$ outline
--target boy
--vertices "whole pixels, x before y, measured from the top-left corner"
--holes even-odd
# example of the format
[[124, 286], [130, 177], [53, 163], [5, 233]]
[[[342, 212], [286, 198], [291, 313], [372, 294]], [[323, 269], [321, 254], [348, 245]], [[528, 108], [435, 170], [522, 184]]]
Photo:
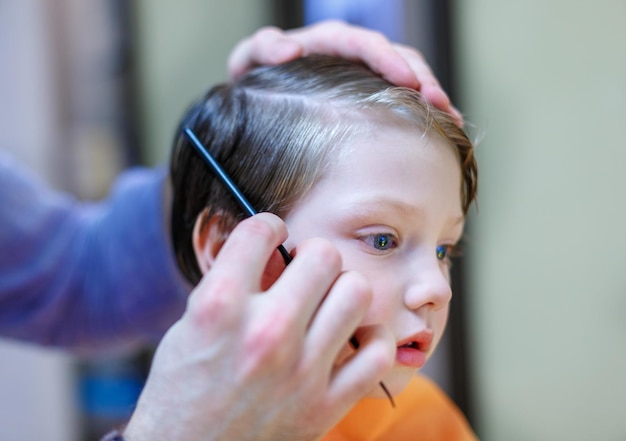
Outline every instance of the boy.
[[[437, 346], [445, 327], [451, 292], [449, 282], [450, 256], [461, 237], [465, 216], [476, 194], [477, 170], [471, 142], [450, 117], [428, 106], [415, 91], [390, 85], [363, 66], [323, 56], [310, 56], [276, 67], [257, 69], [233, 83], [215, 87], [186, 113], [172, 153], [171, 174], [174, 192], [172, 219], [173, 242], [180, 268], [191, 283], [196, 284], [219, 263], [218, 255], [231, 231], [244, 216], [224, 186], [213, 176], [181, 131], [190, 127], [258, 210], [271, 212], [283, 218], [289, 234], [285, 244], [297, 258], [315, 247], [326, 250], [326, 259], [311, 263], [312, 268], [329, 266], [341, 268], [336, 284], [351, 284], [353, 289], [331, 293], [312, 285], [308, 296], [276, 298], [272, 308], [268, 302], [291, 267], [277, 280], [277, 258], [265, 269], [261, 283], [251, 289], [263, 294], [238, 298], [216, 297], [209, 322], [224, 324], [221, 346], [207, 358], [232, 372], [233, 383], [249, 382], [250, 389], [231, 403], [210, 403], [231, 408], [237, 439], [261, 439], [280, 423], [285, 440], [297, 433], [302, 439], [351, 440], [476, 439], [463, 417], [437, 388], [416, 374]], [[292, 389], [297, 384], [302, 394], [286, 394], [267, 425], [247, 427], [236, 413], [240, 402], [264, 404], [266, 395]], [[392, 409], [374, 378], [379, 379], [396, 399], [397, 408]], [[307, 427], [287, 424], [296, 416], [306, 415]], [[324, 364], [327, 374], [312, 375], [310, 365]], [[391, 355], [383, 353], [381, 347], [392, 339], [395, 350]], [[359, 343], [358, 349], [346, 344], [354, 334]], [[367, 397], [352, 407], [356, 393]]]

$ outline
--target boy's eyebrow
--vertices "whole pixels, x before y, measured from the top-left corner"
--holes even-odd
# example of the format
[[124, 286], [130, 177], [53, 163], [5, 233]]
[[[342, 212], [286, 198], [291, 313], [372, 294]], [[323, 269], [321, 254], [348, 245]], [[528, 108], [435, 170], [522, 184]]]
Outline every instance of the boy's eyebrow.
[[[398, 199], [391, 199], [386, 196], [379, 198], [369, 198], [365, 200], [358, 200], [350, 201], [342, 206], [340, 209], [360, 215], [366, 215], [383, 210], [393, 210], [407, 215], [416, 216], [423, 216], [424, 209], [404, 202]], [[456, 226], [465, 222], [465, 217], [462, 213], [459, 206], [459, 215], [453, 218], [449, 223], [450, 226]]]
[[395, 199], [391, 199], [387, 196], [383, 197], [377, 198], [368, 198], [364, 200], [354, 200], [349, 202], [342, 206], [342, 209], [353, 213], [366, 215], [378, 211], [391, 209], [404, 214], [417, 216], [421, 215], [423, 210], [419, 208], [406, 203], [400, 200]]

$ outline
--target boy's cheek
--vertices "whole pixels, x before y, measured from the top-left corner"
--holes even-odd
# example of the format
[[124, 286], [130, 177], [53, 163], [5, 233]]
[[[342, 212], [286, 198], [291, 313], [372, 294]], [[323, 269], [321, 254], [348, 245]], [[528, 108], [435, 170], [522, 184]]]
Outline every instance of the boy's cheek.
[[261, 290], [264, 291], [268, 290], [276, 281], [280, 276], [286, 267], [285, 261], [278, 250], [274, 250], [274, 251], [264, 271], [261, 281]]

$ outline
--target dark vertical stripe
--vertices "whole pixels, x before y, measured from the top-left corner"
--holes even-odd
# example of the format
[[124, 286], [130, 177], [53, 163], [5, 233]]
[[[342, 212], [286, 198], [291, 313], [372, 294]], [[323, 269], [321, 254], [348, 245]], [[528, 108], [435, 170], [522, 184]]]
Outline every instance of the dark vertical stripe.
[[[463, 259], [457, 259], [454, 263], [454, 268], [452, 272], [452, 286], [454, 297], [451, 303], [449, 321], [447, 332], [450, 332], [450, 354], [452, 391], [453, 399], [465, 414], [473, 427], [475, 422], [473, 417], [471, 403], [471, 375], [469, 361], [469, 347], [471, 339], [470, 332], [467, 321], [467, 306], [470, 293], [467, 288], [466, 277], [466, 266]], [[455, 75], [454, 56], [455, 26], [453, 12], [455, 5], [454, 0], [431, 0], [434, 24], [433, 29], [435, 34], [433, 40], [435, 47], [434, 53], [435, 57], [432, 61], [434, 70], [444, 89], [449, 95], [453, 103], [457, 103], [457, 84]], [[467, 224], [466, 231], [467, 236], [471, 226]], [[467, 244], [464, 248], [467, 255]]]

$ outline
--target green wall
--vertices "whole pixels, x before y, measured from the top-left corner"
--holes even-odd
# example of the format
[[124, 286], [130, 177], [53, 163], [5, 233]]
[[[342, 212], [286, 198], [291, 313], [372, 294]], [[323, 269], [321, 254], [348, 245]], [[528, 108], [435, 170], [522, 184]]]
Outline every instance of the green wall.
[[[471, 326], [470, 350], [478, 431], [483, 441], [626, 440], [626, 261], [626, 199], [623, 172], [626, 156], [626, 49], [626, 2], [615, 0], [587, 2], [532, 0], [516, 3], [491, 0], [456, 1], [455, 17], [461, 96], [460, 107], [484, 135], [478, 149], [481, 183], [478, 215], [474, 215], [468, 232], [470, 285], [468, 304]], [[176, 123], [191, 100], [213, 84], [224, 79], [226, 56], [237, 41], [271, 20], [270, 1], [139, 0], [138, 4], [140, 31], [140, 91], [145, 114], [143, 138], [147, 141], [147, 161], [154, 164], [166, 160]]]
[[176, 0], [138, 0], [136, 7], [139, 36], [137, 46], [139, 77], [139, 93], [142, 98], [140, 105], [143, 116], [142, 125], [142, 138], [145, 142], [144, 157], [149, 164], [156, 164], [167, 160], [177, 123], [187, 107], [211, 86], [226, 79], [226, 61], [229, 53], [236, 43], [262, 26], [272, 23], [271, 0]]
[[456, 1], [457, 43], [463, 107], [468, 119], [482, 129], [484, 138], [478, 149], [480, 180], [479, 213], [473, 218], [470, 231], [471, 251], [468, 260], [471, 279], [470, 315], [475, 396], [477, 400], [478, 428], [482, 441], [591, 440], [626, 440], [626, 200], [624, 174], [626, 151], [626, 2], [605, 0], [586, 2], [531, 0], [516, 2], [488, 0]]

